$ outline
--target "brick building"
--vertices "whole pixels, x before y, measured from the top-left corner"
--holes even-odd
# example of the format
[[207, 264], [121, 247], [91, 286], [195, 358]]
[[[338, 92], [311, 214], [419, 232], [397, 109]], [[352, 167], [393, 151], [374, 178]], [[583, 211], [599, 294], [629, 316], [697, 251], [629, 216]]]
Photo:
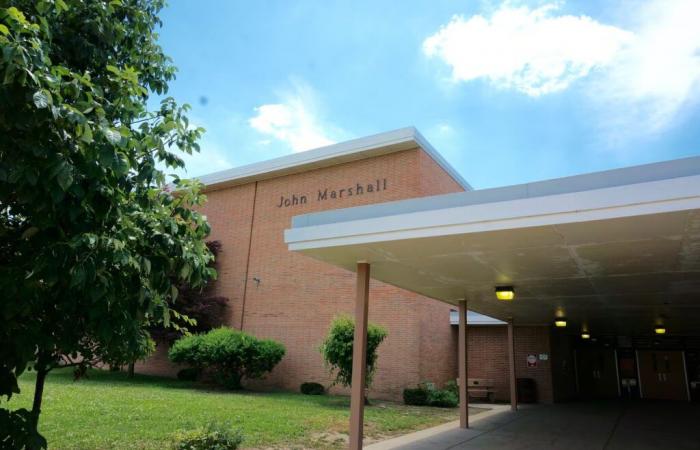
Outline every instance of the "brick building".
[[[214, 287], [216, 294], [230, 298], [226, 324], [259, 337], [272, 338], [284, 342], [287, 352], [282, 361], [265, 380], [247, 383], [252, 387], [297, 390], [302, 382], [315, 381], [328, 385], [330, 379], [318, 349], [333, 319], [340, 315], [352, 315], [356, 274], [287, 250], [283, 231], [290, 227], [292, 217], [315, 212], [460, 192], [472, 189], [412, 127], [346, 142], [201, 177], [209, 201], [203, 208], [212, 227], [211, 239], [223, 243], [218, 262], [219, 277]], [[450, 320], [451, 305], [372, 280], [369, 320], [386, 328], [389, 336], [380, 347], [378, 367], [370, 395], [378, 398], [399, 399], [403, 389], [425, 380], [442, 384], [457, 377], [457, 327]], [[498, 399], [509, 399], [506, 329], [502, 322], [484, 320], [470, 327], [469, 377], [494, 379]], [[540, 402], [553, 402], [551, 361], [544, 357], [533, 364], [526, 364], [527, 355], [546, 355], [550, 353], [550, 327], [533, 325], [515, 328], [515, 348], [517, 376], [536, 379]], [[137, 370], [144, 373], [172, 375], [177, 371], [165, 358], [167, 347], [161, 343], [156, 354], [144, 364], [137, 365]]]

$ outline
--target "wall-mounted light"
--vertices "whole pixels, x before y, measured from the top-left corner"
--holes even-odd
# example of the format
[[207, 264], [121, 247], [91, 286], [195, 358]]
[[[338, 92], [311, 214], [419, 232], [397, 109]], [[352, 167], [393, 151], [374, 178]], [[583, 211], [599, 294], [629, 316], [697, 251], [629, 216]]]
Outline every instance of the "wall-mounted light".
[[583, 332], [581, 335], [581, 338], [585, 340], [586, 340], [590, 339], [591, 335], [587, 332]]
[[654, 329], [655, 334], [659, 335], [663, 335], [666, 334], [667, 329], [663, 326], [656, 326]]
[[555, 326], [558, 328], [563, 328], [567, 326], [567, 320], [564, 318], [557, 318], [554, 322]]
[[499, 286], [495, 288], [496, 297], [500, 300], [505, 301], [510, 301], [514, 299], [515, 294], [513, 286]]

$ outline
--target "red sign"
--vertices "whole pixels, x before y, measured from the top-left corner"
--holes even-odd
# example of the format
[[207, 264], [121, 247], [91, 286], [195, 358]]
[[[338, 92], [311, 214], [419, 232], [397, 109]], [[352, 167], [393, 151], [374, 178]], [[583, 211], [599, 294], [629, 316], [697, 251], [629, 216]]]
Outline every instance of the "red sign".
[[527, 363], [527, 367], [537, 367], [537, 361], [538, 363], [537, 356], [534, 354], [529, 354], [526, 359]]

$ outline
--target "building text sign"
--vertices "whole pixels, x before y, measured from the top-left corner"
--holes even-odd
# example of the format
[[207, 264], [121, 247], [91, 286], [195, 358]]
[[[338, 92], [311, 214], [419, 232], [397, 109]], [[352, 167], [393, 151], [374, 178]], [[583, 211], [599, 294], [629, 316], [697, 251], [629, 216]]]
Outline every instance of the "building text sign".
[[307, 204], [311, 200], [318, 202], [334, 199], [343, 199], [352, 197], [368, 195], [386, 190], [388, 186], [386, 177], [382, 179], [377, 179], [372, 182], [359, 183], [339, 189], [323, 188], [319, 188], [316, 193], [312, 194], [305, 193], [303, 194], [295, 193], [287, 196], [281, 195], [276, 206], [280, 208]]

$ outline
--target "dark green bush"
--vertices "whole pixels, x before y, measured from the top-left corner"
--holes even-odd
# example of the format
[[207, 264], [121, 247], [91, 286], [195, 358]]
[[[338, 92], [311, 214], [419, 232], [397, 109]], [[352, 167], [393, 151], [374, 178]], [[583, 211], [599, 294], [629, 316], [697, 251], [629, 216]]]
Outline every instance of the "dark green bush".
[[458, 396], [449, 390], [444, 389], [442, 390], [434, 390], [430, 392], [428, 400], [430, 406], [443, 407], [451, 408], [456, 407], [459, 403]]
[[271, 340], [260, 339], [238, 330], [224, 327], [215, 329], [203, 334], [185, 336], [174, 343], [169, 352], [169, 359], [176, 363], [186, 364], [196, 369], [210, 369], [219, 383], [230, 389], [240, 389], [242, 380], [260, 378], [275, 367], [285, 354], [285, 348], [281, 343]]
[[240, 429], [233, 429], [229, 424], [221, 423], [209, 423], [201, 428], [189, 431], [180, 431], [175, 434], [174, 450], [237, 450], [243, 441], [243, 436]]
[[300, 390], [303, 394], [310, 395], [321, 395], [325, 394], [325, 390], [324, 386], [318, 383], [314, 382], [306, 382], [301, 384]]
[[420, 406], [453, 407], [459, 405], [459, 399], [456, 387], [448, 382], [443, 390], [437, 389], [434, 383], [428, 382], [419, 383], [416, 388], [408, 388], [404, 389], [403, 394], [404, 403], [408, 405]]
[[177, 372], [177, 378], [182, 381], [196, 381], [200, 374], [200, 370], [196, 368], [193, 367], [189, 368], [182, 369]]
[[445, 382], [444, 390], [445, 390], [452, 392], [458, 399], [459, 395], [459, 391], [457, 382], [455, 380], [451, 380], [446, 383]]
[[428, 405], [428, 399], [429, 395], [428, 391], [420, 387], [415, 388], [407, 388], [403, 390], [403, 400], [406, 405], [423, 406]]

